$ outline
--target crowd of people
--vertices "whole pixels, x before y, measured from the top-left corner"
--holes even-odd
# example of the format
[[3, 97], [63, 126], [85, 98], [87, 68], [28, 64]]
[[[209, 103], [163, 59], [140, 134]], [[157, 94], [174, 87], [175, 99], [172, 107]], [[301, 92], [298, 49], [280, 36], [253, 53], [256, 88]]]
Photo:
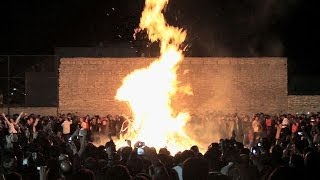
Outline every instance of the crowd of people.
[[[258, 113], [252, 116], [228, 115], [218, 123], [225, 123], [228, 128], [232, 130], [228, 137], [224, 136], [216, 142], [209, 143], [205, 152], [200, 152], [196, 144], [188, 149], [183, 150], [173, 155], [164, 147], [158, 150], [141, 141], [132, 143], [128, 139], [127, 146], [117, 147], [112, 139], [121, 137], [122, 133], [126, 133], [126, 126], [131, 119], [124, 116], [117, 116], [108, 115], [102, 118], [98, 115], [92, 116], [79, 116], [70, 113], [57, 116], [41, 116], [22, 112], [11, 116], [2, 113], [0, 120], [0, 179], [39, 179], [43, 180], [64, 179], [94, 179], [98, 180], [103, 179], [135, 179], [178, 180], [233, 179], [237, 180], [274, 179], [320, 179], [320, 113], [270, 115], [262, 113]], [[201, 119], [197, 123], [194, 119], [189, 123], [195, 123], [202, 126], [210, 131], [210, 127], [206, 125], [206, 119]], [[105, 144], [97, 146], [92, 142], [97, 142], [104, 136], [109, 139]], [[207, 136], [203, 132], [201, 136]]]

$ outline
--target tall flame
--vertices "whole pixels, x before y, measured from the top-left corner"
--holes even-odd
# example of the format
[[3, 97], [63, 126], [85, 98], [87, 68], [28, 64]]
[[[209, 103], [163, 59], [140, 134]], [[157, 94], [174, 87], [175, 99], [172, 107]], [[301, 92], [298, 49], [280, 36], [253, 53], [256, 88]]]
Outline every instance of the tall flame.
[[176, 114], [171, 107], [171, 98], [175, 95], [178, 90], [177, 83], [177, 76], [176, 71], [180, 63], [183, 59], [182, 51], [179, 47], [186, 37], [186, 32], [178, 28], [170, 26], [167, 24], [162, 11], [169, 0], [146, 0], [144, 10], [140, 22], [140, 28], [147, 30], [149, 39], [153, 42], [160, 41], [160, 48], [161, 56], [153, 62], [146, 68], [136, 70], [124, 78], [122, 86], [118, 90], [116, 96], [116, 100], [128, 102], [131, 108], [133, 115], [133, 121], [129, 128], [125, 138], [133, 141], [144, 141], [146, 145], [158, 148], [167, 147], [173, 153], [189, 148], [194, 144], [193, 140], [189, 138], [183, 129], [186, 122], [189, 118], [189, 114], [181, 112]]

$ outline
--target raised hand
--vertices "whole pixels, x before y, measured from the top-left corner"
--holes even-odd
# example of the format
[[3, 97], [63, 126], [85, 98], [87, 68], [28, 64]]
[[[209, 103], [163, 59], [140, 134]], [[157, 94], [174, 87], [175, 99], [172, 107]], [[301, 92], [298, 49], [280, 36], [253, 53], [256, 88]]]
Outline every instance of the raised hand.
[[34, 123], [33, 126], [37, 126], [38, 123], [40, 119], [38, 118], [36, 118]]
[[15, 122], [17, 124], [18, 124], [24, 112], [22, 111], [19, 115]]
[[74, 155], [78, 153], [78, 151], [76, 145], [75, 146], [74, 142], [71, 142], [69, 145], [70, 149], [72, 150]]
[[40, 180], [47, 180], [48, 176], [48, 173], [50, 169], [48, 168], [47, 170], [47, 166], [40, 166], [40, 171], [39, 172], [40, 176]]

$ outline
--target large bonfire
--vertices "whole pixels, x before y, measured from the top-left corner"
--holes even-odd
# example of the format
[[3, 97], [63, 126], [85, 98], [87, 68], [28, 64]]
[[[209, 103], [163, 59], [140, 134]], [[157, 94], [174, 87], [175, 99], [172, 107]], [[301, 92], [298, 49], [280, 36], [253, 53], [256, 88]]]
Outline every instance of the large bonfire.
[[174, 27], [168, 25], [164, 17], [163, 10], [169, 0], [146, 0], [144, 10], [140, 22], [140, 28], [146, 30], [149, 38], [153, 42], [160, 41], [160, 57], [152, 62], [148, 67], [135, 70], [124, 78], [122, 86], [117, 90], [116, 99], [120, 101], [124, 101], [128, 103], [132, 111], [133, 121], [129, 126], [128, 131], [122, 139], [130, 139], [132, 142], [143, 141], [147, 146], [159, 148], [166, 147], [173, 153], [189, 148], [196, 143], [184, 132], [184, 126], [189, 118], [189, 114], [185, 112], [175, 112], [171, 106], [172, 99], [178, 91], [181, 91], [177, 85], [177, 76], [176, 72], [183, 58], [181, 46], [186, 37], [186, 32], [181, 29]]

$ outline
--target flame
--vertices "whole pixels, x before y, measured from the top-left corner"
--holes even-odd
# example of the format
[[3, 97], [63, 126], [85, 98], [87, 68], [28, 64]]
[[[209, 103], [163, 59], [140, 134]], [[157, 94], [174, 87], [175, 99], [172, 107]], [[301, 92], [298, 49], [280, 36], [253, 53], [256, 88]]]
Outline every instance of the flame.
[[184, 112], [176, 113], [171, 106], [171, 98], [178, 92], [185, 92], [190, 94], [190, 87], [177, 88], [177, 76], [176, 72], [183, 58], [182, 50], [180, 48], [186, 37], [186, 32], [181, 29], [174, 27], [168, 25], [162, 12], [169, 0], [146, 0], [144, 10], [140, 22], [140, 28], [147, 30], [149, 39], [153, 42], [160, 41], [160, 58], [155, 60], [146, 68], [135, 70], [124, 78], [122, 86], [118, 90], [115, 98], [120, 101], [125, 101], [130, 105], [132, 112], [133, 120], [129, 127], [128, 132], [123, 139], [131, 139], [132, 142], [139, 141], [145, 142], [147, 146], [158, 149], [166, 146], [172, 154], [189, 148], [196, 143], [184, 132], [184, 125], [190, 117], [188, 113]]

